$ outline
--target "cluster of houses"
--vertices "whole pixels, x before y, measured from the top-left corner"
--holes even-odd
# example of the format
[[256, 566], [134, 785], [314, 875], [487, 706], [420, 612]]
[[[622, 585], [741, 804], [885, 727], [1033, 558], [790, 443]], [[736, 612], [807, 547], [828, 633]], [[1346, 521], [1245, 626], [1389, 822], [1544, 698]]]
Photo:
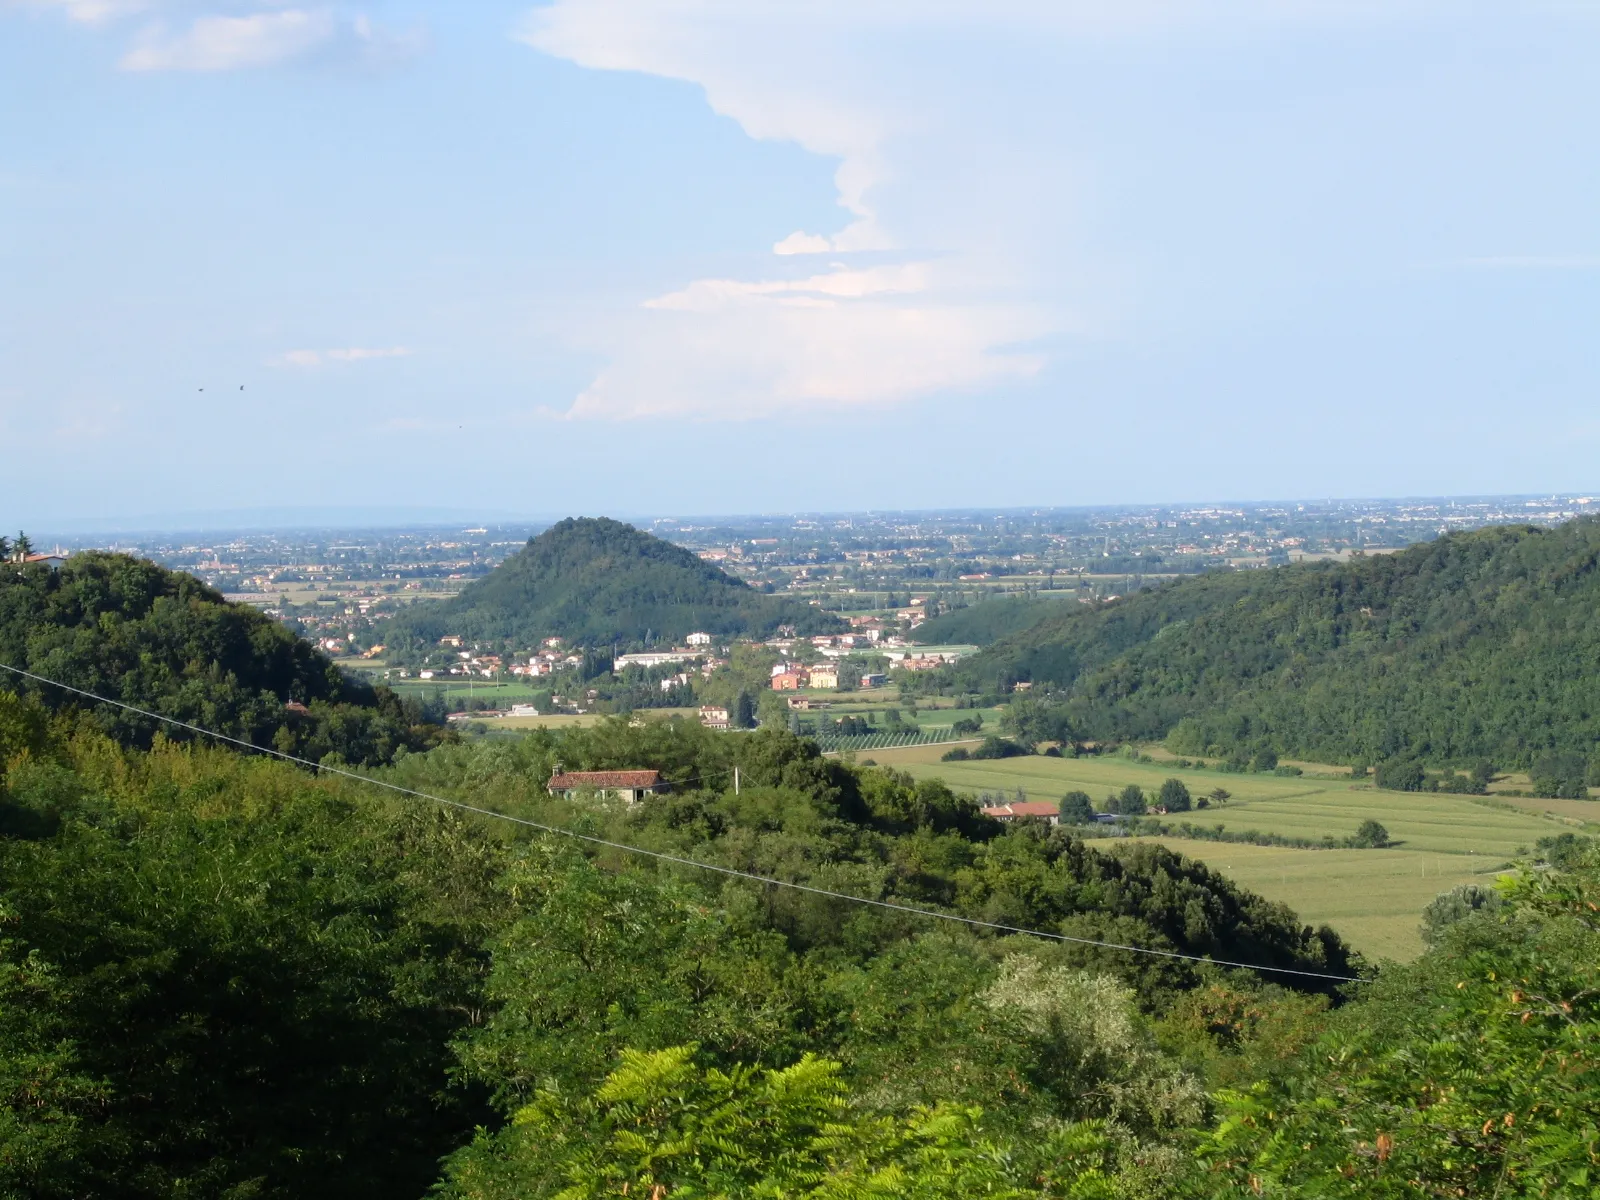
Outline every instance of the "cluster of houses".
[[[440, 646], [454, 651], [460, 661], [447, 666], [424, 668], [416, 673], [420, 679], [471, 676], [494, 678], [504, 674], [527, 679], [539, 678], [581, 666], [582, 655], [568, 651], [561, 637], [545, 638], [538, 650], [524, 655], [518, 654], [508, 666], [503, 656], [464, 648], [464, 639], [458, 635], [448, 635], [439, 639]], [[619, 655], [614, 662], [614, 669], [620, 672], [630, 666], [652, 668], [667, 664], [698, 664], [699, 673], [707, 677], [728, 660], [715, 657], [711, 648], [714, 639], [709, 633], [697, 632], [687, 636], [685, 646], [668, 651], [656, 651]], [[690, 683], [691, 675], [687, 670], [660, 681], [664, 693], [674, 686]], [[323, 648], [339, 653], [345, 644], [341, 639], [323, 639]], [[408, 677], [411, 672], [400, 670], [400, 678]]]
[[[770, 685], [773, 691], [794, 692], [802, 689], [825, 690], [837, 690], [840, 686], [840, 669], [837, 663], [827, 662], [807, 665], [791, 661], [783, 661], [773, 665]], [[869, 672], [859, 675], [859, 686], [863, 688], [881, 687], [887, 683], [887, 676], [882, 673]]]
[[[613, 662], [613, 669], [619, 673], [630, 667], [651, 668], [667, 665], [698, 663], [699, 674], [709, 677], [718, 667], [726, 665], [727, 659], [716, 657], [712, 649], [713, 635], [703, 632], [695, 632], [688, 635], [683, 646], [664, 651], [649, 651], [618, 655]], [[691, 675], [686, 671], [662, 681], [662, 690], [667, 691], [675, 684], [688, 682]]]
[[783, 661], [773, 665], [770, 685], [773, 691], [797, 691], [803, 688], [826, 690], [837, 689], [839, 685], [839, 669], [834, 663], [823, 663], [810, 666], [793, 662]]
[[924, 649], [908, 647], [884, 650], [885, 655], [896, 668], [909, 671], [934, 670], [957, 661], [973, 647], [957, 647]]
[[[514, 676], [532, 678], [549, 675], [581, 665], [583, 659], [580, 655], [566, 652], [562, 638], [552, 637], [544, 639], [539, 650], [526, 656], [524, 661], [513, 663], [509, 672]], [[496, 656], [484, 656], [491, 659]]]
[[[458, 635], [447, 635], [439, 639], [439, 645], [454, 651], [459, 661], [448, 666], [422, 668], [416, 675], [423, 680], [448, 677], [477, 676], [492, 678], [508, 673], [513, 676], [531, 678], [549, 675], [581, 665], [582, 656], [564, 651], [562, 638], [554, 637], [545, 639], [540, 649], [507, 666], [503, 656], [464, 648], [464, 639]], [[400, 670], [400, 678], [409, 677], [409, 671]]]
[[[812, 645], [826, 657], [841, 657], [853, 651], [888, 645], [904, 645], [904, 639], [897, 635], [886, 633], [876, 617], [861, 618], [851, 618], [852, 631], [848, 633], [815, 636], [810, 639]], [[769, 644], [792, 647], [792, 641], [782, 639]]]

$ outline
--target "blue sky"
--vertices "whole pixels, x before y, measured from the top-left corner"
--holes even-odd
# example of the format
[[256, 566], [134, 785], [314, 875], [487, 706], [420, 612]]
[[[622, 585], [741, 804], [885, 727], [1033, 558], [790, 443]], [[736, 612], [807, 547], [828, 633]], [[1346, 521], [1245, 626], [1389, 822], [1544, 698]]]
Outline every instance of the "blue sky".
[[531, 514], [1016, 505], [1600, 489], [1600, 134], [1600, 4], [1406, 0], [879, 0], [558, 0], [554, 4], [188, 0], [0, 0], [0, 433], [11, 450], [0, 484], [5, 523], [291, 505], [433, 506]]

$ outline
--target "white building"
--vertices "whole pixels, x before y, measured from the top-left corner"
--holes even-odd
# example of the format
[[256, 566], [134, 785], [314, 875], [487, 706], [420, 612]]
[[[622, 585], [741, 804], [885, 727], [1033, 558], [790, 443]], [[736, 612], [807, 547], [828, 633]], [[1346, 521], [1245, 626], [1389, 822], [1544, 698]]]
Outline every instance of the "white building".
[[688, 635], [686, 639], [686, 644], [691, 647], [701, 647], [711, 645], [713, 640], [710, 634], [703, 632], [693, 632]]
[[650, 652], [619, 655], [614, 661], [614, 670], [620, 671], [629, 666], [636, 666], [648, 668], [666, 664], [682, 663], [699, 656], [675, 650], [674, 652]]

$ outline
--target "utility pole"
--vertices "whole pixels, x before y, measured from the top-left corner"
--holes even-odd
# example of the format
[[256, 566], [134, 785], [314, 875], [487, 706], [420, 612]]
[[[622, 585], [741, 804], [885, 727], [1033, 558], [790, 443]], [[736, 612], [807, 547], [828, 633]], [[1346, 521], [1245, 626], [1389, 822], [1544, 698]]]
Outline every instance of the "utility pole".
[[733, 774], [734, 782], [734, 787], [736, 796], [740, 794], [740, 775], [739, 768], [735, 765]]

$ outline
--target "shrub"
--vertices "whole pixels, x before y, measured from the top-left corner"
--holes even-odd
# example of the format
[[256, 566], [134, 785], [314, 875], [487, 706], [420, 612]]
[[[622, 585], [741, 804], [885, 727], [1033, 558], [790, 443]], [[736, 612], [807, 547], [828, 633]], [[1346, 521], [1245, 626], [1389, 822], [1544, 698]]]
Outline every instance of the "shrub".
[[1567, 832], [1557, 835], [1540, 838], [1534, 846], [1539, 859], [1560, 870], [1577, 869], [1600, 842], [1598, 838]]
[[941, 756], [941, 761], [947, 762], [956, 761], [963, 761], [969, 759], [971, 756], [965, 747], [957, 747], [944, 752]]
[[1278, 763], [1278, 757], [1275, 751], [1269, 748], [1263, 748], [1256, 753], [1250, 762], [1250, 770], [1257, 772], [1270, 772], [1276, 770]]
[[1431, 946], [1437, 943], [1446, 928], [1479, 911], [1491, 913], [1499, 909], [1502, 902], [1500, 895], [1493, 889], [1474, 883], [1466, 883], [1439, 895], [1424, 908], [1420, 932], [1425, 943]]
[[1390, 839], [1385, 827], [1375, 820], [1369, 819], [1363, 821], [1349, 843], [1352, 848], [1383, 848], [1390, 845]]
[[969, 758], [986, 760], [1007, 758], [1026, 755], [1029, 751], [1009, 739], [991, 735], [986, 737], [981, 745], [970, 752]]
[[1376, 785], [1379, 789], [1413, 792], [1423, 790], [1426, 780], [1426, 774], [1421, 765], [1413, 761], [1401, 760], [1393, 760], [1379, 765], [1375, 770], [1374, 779]]

